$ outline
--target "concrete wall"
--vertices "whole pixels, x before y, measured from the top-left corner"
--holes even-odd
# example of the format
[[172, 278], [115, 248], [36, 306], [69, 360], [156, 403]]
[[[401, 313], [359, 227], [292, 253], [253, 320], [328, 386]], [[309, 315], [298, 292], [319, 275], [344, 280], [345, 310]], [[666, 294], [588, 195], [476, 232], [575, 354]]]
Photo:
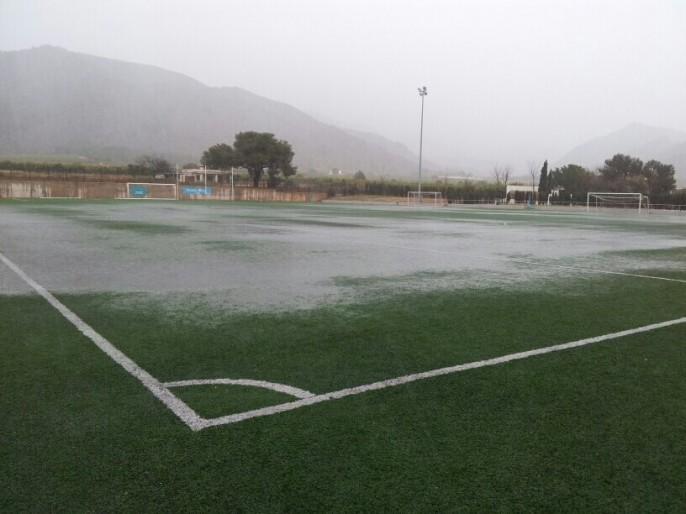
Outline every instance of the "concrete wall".
[[[72, 198], [95, 199], [122, 199], [127, 197], [126, 183], [121, 182], [93, 181], [32, 180], [9, 180], [0, 178], [0, 198]], [[238, 187], [234, 189], [234, 200], [241, 201], [272, 202], [317, 202], [326, 198], [326, 194], [317, 192], [291, 192], [260, 188]], [[208, 195], [198, 194], [184, 195], [184, 186], [179, 186], [180, 198], [186, 200], [231, 200], [231, 188], [226, 186], [208, 186]]]
[[56, 181], [52, 180], [0, 180], [0, 198], [61, 198], [65, 197], [99, 199], [126, 198], [126, 183], [107, 182]]
[[[276, 202], [282, 201], [289, 202], [319, 202], [326, 198], [326, 193], [316, 192], [296, 192], [280, 191], [272, 189], [245, 187], [235, 187], [233, 199], [237, 201]], [[201, 199], [224, 200], [231, 200], [231, 188], [224, 186], [208, 186], [208, 190], [212, 194], [204, 195], [184, 195], [184, 186], [179, 186], [180, 199]]]

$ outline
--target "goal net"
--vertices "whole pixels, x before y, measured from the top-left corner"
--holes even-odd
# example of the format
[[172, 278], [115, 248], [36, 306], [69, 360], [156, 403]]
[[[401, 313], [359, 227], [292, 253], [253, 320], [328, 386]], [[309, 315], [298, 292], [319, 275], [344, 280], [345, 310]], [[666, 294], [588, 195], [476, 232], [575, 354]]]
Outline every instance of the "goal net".
[[587, 211], [593, 208], [613, 208], [637, 210], [640, 214], [642, 208], [646, 208], [649, 204], [648, 197], [640, 193], [622, 193], [600, 192], [589, 192], [587, 195]]
[[150, 183], [127, 183], [127, 199], [148, 199], [171, 200], [177, 200], [177, 188], [176, 184]]
[[417, 205], [438, 206], [442, 204], [442, 192], [426, 191], [408, 191], [407, 197], [408, 205]]

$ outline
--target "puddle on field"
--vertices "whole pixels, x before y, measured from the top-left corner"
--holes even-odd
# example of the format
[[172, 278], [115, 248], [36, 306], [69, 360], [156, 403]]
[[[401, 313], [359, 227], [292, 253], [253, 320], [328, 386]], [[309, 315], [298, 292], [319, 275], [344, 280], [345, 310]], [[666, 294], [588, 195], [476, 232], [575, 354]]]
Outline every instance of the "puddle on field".
[[[422, 212], [397, 207], [309, 206], [184, 203], [173, 206], [152, 202], [71, 203], [64, 207], [33, 202], [0, 205], [0, 243], [3, 251], [37, 281], [54, 292], [144, 292], [164, 299], [175, 310], [191, 309], [194, 302], [209, 302], [213, 308], [236, 310], [285, 310], [391, 294], [398, 291], [496, 287], [527, 287], [576, 272], [560, 267], [564, 265], [618, 270], [662, 269], [683, 270], [686, 265], [686, 250], [669, 250], [661, 255], [655, 250], [686, 246], [686, 217], [676, 221], [607, 219], [524, 212], [433, 210]], [[22, 290], [22, 285], [1, 276], [0, 286], [7, 293]]]

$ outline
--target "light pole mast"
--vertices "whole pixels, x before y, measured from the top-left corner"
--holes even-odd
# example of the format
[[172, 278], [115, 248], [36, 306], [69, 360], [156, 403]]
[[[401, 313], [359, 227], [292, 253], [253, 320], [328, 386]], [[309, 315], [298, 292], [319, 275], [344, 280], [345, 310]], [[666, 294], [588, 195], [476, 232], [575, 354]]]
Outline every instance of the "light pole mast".
[[420, 130], [419, 160], [418, 186], [418, 190], [419, 202], [423, 201], [422, 200], [421, 192], [422, 170], [422, 161], [423, 139], [423, 126], [424, 104], [424, 97], [428, 94], [426, 86], [422, 86], [424, 87], [418, 88], [419, 95], [421, 99], [421, 107]]

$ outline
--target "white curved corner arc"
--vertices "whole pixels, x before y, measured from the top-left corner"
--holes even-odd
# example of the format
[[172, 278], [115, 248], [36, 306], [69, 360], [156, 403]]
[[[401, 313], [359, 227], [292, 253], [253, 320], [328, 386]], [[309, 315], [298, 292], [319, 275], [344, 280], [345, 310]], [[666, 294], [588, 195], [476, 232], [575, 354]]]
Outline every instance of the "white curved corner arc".
[[174, 381], [164, 383], [164, 386], [168, 388], [196, 386], [211, 385], [234, 385], [263, 388], [286, 394], [298, 398], [303, 399], [315, 396], [315, 394], [302, 389], [284, 384], [270, 382], [266, 381], [249, 379], [238, 379], [220, 378], [218, 379], [198, 379]]

